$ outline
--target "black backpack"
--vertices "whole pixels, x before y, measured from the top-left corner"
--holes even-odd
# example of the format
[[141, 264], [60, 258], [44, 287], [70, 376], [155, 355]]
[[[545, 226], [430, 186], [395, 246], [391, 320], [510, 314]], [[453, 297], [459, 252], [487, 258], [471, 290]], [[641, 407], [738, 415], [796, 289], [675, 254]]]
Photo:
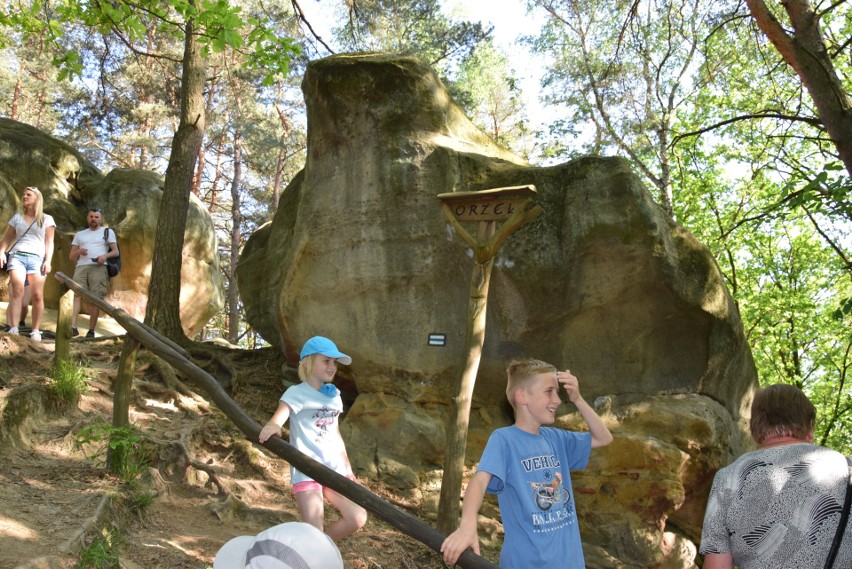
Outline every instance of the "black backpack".
[[[117, 276], [121, 269], [122, 264], [119, 246], [116, 238], [116, 247], [119, 253], [119, 255], [115, 257], [106, 258], [106, 263], [108, 274], [110, 278]], [[104, 236], [107, 246], [107, 250], [109, 253], [109, 245], [108, 236], [109, 228], [105, 228], [104, 232]]]

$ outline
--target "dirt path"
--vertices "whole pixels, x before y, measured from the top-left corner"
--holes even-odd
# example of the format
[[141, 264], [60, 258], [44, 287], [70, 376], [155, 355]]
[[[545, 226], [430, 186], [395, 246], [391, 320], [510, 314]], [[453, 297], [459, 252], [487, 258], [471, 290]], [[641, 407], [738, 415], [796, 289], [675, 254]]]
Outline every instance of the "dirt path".
[[[218, 548], [232, 537], [256, 533], [275, 524], [299, 519], [289, 486], [289, 466], [284, 461], [247, 442], [218, 410], [193, 393], [179, 393], [162, 383], [151, 366], [139, 365], [130, 420], [155, 445], [144, 475], [142, 488], [157, 495], [153, 502], [139, 513], [126, 498], [132, 493], [120, 479], [106, 474], [102, 464], [89, 458], [73, 444], [82, 427], [111, 420], [111, 387], [121, 343], [115, 339], [75, 342], [73, 353], [90, 372], [89, 388], [76, 408], [58, 411], [52, 407], [44, 388], [52, 358], [51, 342], [36, 344], [27, 339], [0, 333], [0, 410], [3, 422], [0, 437], [0, 569], [70, 569], [80, 563], [79, 551], [104, 529], [120, 537], [119, 566], [126, 569], [153, 568], [209, 568]], [[339, 543], [346, 569], [397, 568], [439, 569], [445, 567], [437, 554], [372, 517], [364, 529]], [[277, 399], [278, 364], [236, 354], [229, 364], [236, 370], [232, 386], [238, 403], [261, 421], [272, 411]], [[226, 495], [205, 471], [189, 466], [182, 449], [188, 449], [193, 460], [214, 472]], [[20, 427], [10, 429], [6, 422], [14, 405], [16, 417], [27, 414]], [[28, 404], [10, 403], [12, 397], [28, 397]]]
[[[109, 337], [121, 335], [125, 332], [122, 327], [107, 315], [100, 315], [95, 331], [97, 337]], [[45, 337], [55, 338], [55, 334], [57, 314], [57, 310], [46, 307], [43, 313], [41, 327], [42, 331], [46, 332]], [[86, 314], [80, 314], [78, 318], [78, 328], [84, 336], [89, 326], [89, 316]], [[25, 327], [20, 330], [28, 335], [32, 323], [31, 316], [28, 315], [25, 320]], [[6, 313], [8, 302], [0, 302], [0, 314], [2, 314], [5, 322]]]
[[0, 567], [9, 568], [36, 557], [52, 554], [62, 557], [69, 544], [81, 530], [80, 513], [93, 514], [99, 505], [103, 491], [109, 491], [110, 483], [105, 481], [101, 471], [87, 461], [74, 460], [56, 443], [57, 431], [49, 432], [45, 429], [43, 433], [35, 433], [34, 437], [44, 440], [34, 443], [30, 449], [3, 449], [3, 459], [0, 463], [0, 547]]

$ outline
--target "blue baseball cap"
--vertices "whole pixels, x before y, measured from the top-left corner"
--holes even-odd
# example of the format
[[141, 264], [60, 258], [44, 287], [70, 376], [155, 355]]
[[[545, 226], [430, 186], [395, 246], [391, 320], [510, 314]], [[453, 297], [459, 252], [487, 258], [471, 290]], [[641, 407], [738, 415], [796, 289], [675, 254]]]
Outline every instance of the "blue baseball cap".
[[316, 336], [309, 339], [304, 345], [300, 354], [300, 361], [306, 357], [315, 354], [319, 354], [333, 358], [345, 365], [350, 365], [352, 361], [351, 357], [339, 351], [336, 345], [330, 339], [320, 336]]

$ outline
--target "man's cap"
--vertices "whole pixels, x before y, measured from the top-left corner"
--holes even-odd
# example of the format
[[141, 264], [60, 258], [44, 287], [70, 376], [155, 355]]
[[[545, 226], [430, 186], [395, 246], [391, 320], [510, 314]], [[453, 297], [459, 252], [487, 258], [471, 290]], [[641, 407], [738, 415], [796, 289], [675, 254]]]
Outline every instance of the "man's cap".
[[343, 569], [343, 562], [338, 548], [330, 537], [312, 525], [300, 522], [289, 522], [272, 527], [254, 536], [241, 536], [233, 538], [222, 546], [217, 553], [213, 563], [213, 569]]
[[345, 365], [350, 365], [352, 361], [351, 357], [339, 351], [336, 345], [330, 339], [320, 336], [316, 336], [309, 339], [304, 345], [300, 354], [300, 361], [306, 357], [315, 354], [319, 354], [333, 358]]

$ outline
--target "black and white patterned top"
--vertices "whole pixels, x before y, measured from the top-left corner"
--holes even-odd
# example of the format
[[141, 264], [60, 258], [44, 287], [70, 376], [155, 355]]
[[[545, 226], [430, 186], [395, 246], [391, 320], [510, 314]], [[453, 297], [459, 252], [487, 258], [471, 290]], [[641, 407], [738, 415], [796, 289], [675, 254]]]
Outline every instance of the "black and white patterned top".
[[[729, 466], [716, 472], [705, 515], [699, 552], [703, 554], [732, 554], [734, 563], [740, 569], [823, 569], [841, 514], [849, 474], [847, 459], [839, 453], [817, 445], [803, 443], [777, 446], [746, 453]], [[835, 568], [852, 568], [852, 522], [846, 528], [843, 542], [834, 564]]]

